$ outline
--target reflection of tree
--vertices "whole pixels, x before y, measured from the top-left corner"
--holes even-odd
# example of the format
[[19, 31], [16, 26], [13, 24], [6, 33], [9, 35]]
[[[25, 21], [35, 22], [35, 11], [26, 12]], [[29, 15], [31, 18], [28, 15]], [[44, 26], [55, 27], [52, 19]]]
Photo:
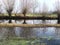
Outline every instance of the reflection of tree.
[[56, 38], [60, 38], [60, 28], [56, 28], [55, 33], [56, 35], [55, 36]]
[[31, 38], [33, 31], [32, 33], [32, 28], [22, 28], [21, 32], [23, 32], [19, 35], [22, 37], [27, 38], [25, 39]]

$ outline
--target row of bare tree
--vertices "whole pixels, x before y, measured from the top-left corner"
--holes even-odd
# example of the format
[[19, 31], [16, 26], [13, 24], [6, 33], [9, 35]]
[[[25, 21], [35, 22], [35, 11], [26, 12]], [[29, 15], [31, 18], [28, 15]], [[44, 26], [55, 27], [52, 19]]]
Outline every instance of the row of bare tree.
[[[15, 12], [15, 7], [16, 7], [16, 5], [18, 5], [18, 2], [16, 2], [16, 0], [1, 0], [0, 2], [2, 1], [2, 3], [0, 4], [0, 13], [2, 13], [2, 8], [4, 8], [5, 12], [7, 12], [10, 18], [12, 14], [12, 12], [15, 13], [15, 14], [18, 13], [18, 11], [21, 11], [19, 13], [22, 13], [23, 15], [26, 16], [27, 13], [38, 13], [43, 15], [43, 17], [49, 13], [49, 8], [48, 5], [44, 1], [42, 5], [42, 8], [41, 8], [41, 4], [38, 3], [37, 0], [19, 0], [19, 6], [17, 7], [17, 11]], [[60, 12], [60, 1], [58, 0], [55, 2], [55, 6], [54, 7], [55, 9], [52, 10], [56, 10], [54, 11], [58, 15], [58, 17], [60, 17], [59, 15], [60, 15], [59, 12]], [[9, 21], [10, 24], [12, 22], [11, 19]], [[39, 10], [36, 12], [37, 7]], [[27, 23], [25, 22], [25, 19], [23, 23]], [[4, 6], [2, 7], [2, 6]], [[58, 22], [59, 23], [59, 22]]]

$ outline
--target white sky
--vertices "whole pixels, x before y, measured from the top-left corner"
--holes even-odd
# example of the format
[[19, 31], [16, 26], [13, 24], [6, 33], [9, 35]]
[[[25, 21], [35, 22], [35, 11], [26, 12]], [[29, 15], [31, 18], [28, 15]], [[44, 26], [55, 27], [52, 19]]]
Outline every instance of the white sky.
[[[38, 4], [38, 8], [37, 6], [36, 11], [40, 10], [39, 9], [39, 5], [40, 5], [42, 10], [42, 4], [45, 2], [48, 7], [49, 12], [50, 11], [54, 11], [55, 6], [54, 8], [55, 5], [55, 1], [58, 1], [56, 0], [36, 0]], [[18, 7], [19, 1], [19, 0], [16, 0], [16, 4]], [[59, 1], [60, 1], [60, 0], [59, 0]]]
[[56, 0], [38, 0], [39, 3], [43, 4], [45, 1], [46, 4], [49, 8], [49, 10], [53, 10], [54, 7], [53, 6]]
[[[48, 7], [49, 11], [52, 10], [53, 11], [54, 10], [55, 2], [56, 1], [58, 0], [36, 0], [38, 4], [39, 7], [40, 4], [42, 10], [42, 4], [45, 2]], [[19, 0], [16, 0], [16, 5], [16, 9], [20, 9], [18, 8], [17, 8], [19, 5]], [[39, 8], [38, 6], [36, 9], [37, 12], [39, 9]], [[0, 0], [1, 1], [3, 0]], [[60, 1], [60, 0], [59, 0], [59, 1]]]

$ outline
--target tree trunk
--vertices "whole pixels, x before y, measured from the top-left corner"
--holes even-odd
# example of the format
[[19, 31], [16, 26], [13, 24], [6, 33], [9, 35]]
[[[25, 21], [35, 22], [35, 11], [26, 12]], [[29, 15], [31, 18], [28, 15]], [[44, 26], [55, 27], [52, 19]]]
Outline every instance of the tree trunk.
[[60, 14], [56, 14], [58, 15], [58, 24], [60, 24]]
[[[15, 24], [16, 22], [18, 20], [15, 20]], [[16, 12], [15, 15], [16, 17]]]
[[[10, 18], [11, 18], [11, 12], [8, 13]], [[9, 19], [9, 23], [12, 23], [11, 19]]]
[[[25, 18], [23, 24], [26, 24], [26, 21]], [[24, 18], [26, 15], [27, 14], [24, 14]]]

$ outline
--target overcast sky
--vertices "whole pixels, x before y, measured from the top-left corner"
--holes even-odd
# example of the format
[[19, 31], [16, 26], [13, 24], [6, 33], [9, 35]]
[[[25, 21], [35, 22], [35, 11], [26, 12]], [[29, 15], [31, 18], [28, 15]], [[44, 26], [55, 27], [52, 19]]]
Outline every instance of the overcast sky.
[[49, 10], [53, 10], [54, 8], [54, 4], [56, 0], [38, 0], [38, 3], [43, 4], [45, 1], [46, 4], [49, 8]]
[[[55, 6], [55, 2], [58, 1], [58, 0], [36, 0], [39, 6], [40, 5], [42, 10], [42, 5], [43, 5], [43, 3], [46, 3], [47, 6], [48, 6], [48, 9], [49, 11], [54, 11], [55, 7], [54, 7]], [[17, 6], [20, 6], [18, 5], [19, 4], [19, 0], [16, 0], [16, 4]], [[39, 10], [39, 7], [36, 8], [36, 11], [38, 11]], [[60, 0], [59, 0], [60, 1]], [[17, 3], [18, 2], [18, 3]]]
[[[41, 6], [41, 9], [42, 9], [42, 5], [43, 5], [43, 3], [46, 3], [46, 5], [48, 6], [48, 9], [49, 11], [54, 11], [55, 7], [54, 7], [55, 6], [55, 2], [59, 0], [36, 0], [38, 4], [38, 7], [36, 8], [36, 11], [39, 11], [39, 4]], [[15, 8], [17, 10], [17, 9], [20, 9], [18, 8], [19, 7], [19, 3], [21, 2], [19, 0], [16, 0], [16, 8]], [[1, 2], [2, 0], [0, 0]], [[59, 1], [60, 1], [60, 0]]]

